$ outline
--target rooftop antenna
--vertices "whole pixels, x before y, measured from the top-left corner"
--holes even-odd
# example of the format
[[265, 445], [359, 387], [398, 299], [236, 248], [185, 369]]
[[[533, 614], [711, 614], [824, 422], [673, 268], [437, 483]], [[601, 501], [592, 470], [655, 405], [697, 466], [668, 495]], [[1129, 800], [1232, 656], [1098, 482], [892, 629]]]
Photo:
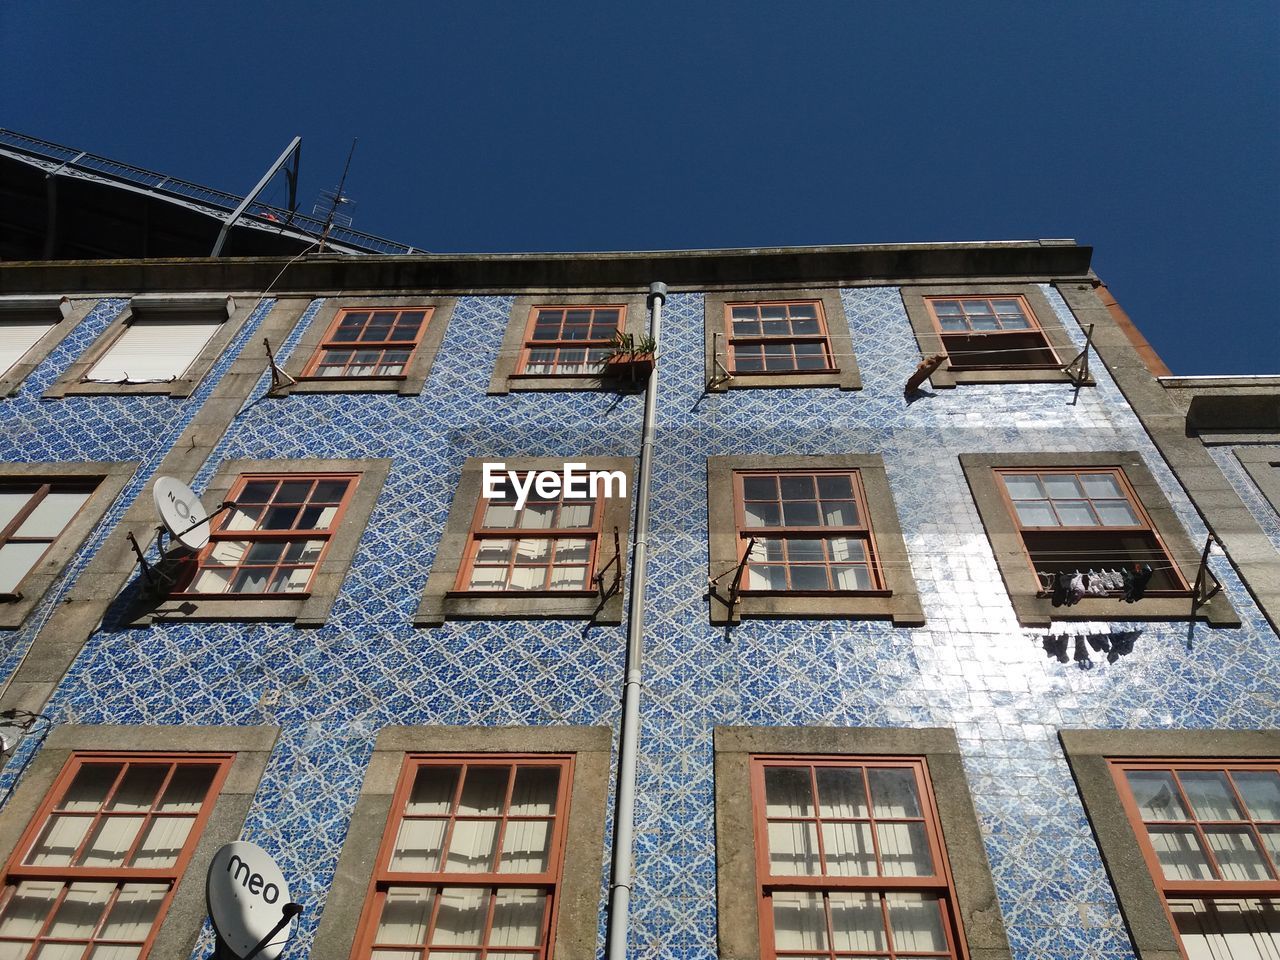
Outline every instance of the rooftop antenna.
[[[317, 252], [324, 253], [324, 246], [334, 224], [341, 217], [337, 212], [339, 205], [352, 203], [350, 199], [343, 194], [343, 189], [358, 138], [354, 138], [346, 161], [340, 182], [336, 190], [332, 192], [331, 204], [319, 242]], [[342, 216], [343, 226], [350, 226], [351, 220], [350, 216]], [[322, 198], [327, 196], [328, 191], [322, 192]]]

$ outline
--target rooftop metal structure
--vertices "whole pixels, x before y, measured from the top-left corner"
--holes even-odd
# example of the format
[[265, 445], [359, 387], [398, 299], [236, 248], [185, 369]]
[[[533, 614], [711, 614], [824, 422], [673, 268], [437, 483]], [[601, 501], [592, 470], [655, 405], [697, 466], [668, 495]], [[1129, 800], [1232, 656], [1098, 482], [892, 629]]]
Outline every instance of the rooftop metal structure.
[[[0, 129], [0, 197], [7, 212], [0, 215], [0, 259], [50, 259], [137, 256], [206, 256], [215, 236], [242, 204], [244, 197], [5, 129]], [[262, 255], [300, 251], [325, 232], [325, 221], [314, 216], [254, 201], [235, 220], [229, 251], [231, 255]], [[325, 247], [337, 253], [399, 255], [426, 252], [337, 223], [330, 225]], [[91, 237], [69, 233], [64, 207], [74, 203], [78, 221], [83, 213], [101, 221]], [[123, 221], [125, 236], [111, 230], [107, 221]]]

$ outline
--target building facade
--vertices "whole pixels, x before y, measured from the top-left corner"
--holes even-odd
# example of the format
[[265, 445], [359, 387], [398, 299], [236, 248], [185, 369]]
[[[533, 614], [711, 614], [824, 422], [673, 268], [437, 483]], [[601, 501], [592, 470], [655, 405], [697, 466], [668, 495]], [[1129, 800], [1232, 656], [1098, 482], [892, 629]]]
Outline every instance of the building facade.
[[[202, 890], [209, 857], [228, 840], [252, 840], [276, 858], [302, 911], [284, 958], [584, 958], [604, 956], [612, 886], [627, 885], [629, 957], [641, 958], [856, 957], [1102, 960], [1280, 956], [1280, 614], [1273, 430], [1255, 424], [1224, 447], [1187, 434], [1188, 403], [1154, 365], [1074, 241], [1042, 241], [568, 256], [340, 256], [0, 264], [0, 510], [0, 708], [12, 711], [0, 788], [0, 853], [6, 864], [0, 957], [205, 958], [213, 947]], [[629, 630], [642, 618], [633, 877], [613, 877]], [[157, 535], [156, 478], [187, 482], [217, 514], [208, 544], [185, 554]], [[626, 481], [583, 501], [527, 484], [570, 463]], [[656, 307], [662, 318], [657, 346], [641, 342]], [[652, 460], [644, 526], [642, 447]], [[655, 402], [651, 447], [644, 444], [646, 397]], [[645, 576], [634, 580], [637, 539], [648, 553]], [[489, 489], [485, 464], [513, 474]]]

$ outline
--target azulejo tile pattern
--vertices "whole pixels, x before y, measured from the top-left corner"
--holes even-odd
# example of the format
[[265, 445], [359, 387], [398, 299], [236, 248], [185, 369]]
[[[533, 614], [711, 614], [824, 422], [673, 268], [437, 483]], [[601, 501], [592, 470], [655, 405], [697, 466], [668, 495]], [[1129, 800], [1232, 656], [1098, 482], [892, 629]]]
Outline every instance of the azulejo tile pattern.
[[1262, 494], [1237, 457], [1236, 451], [1242, 448], [1231, 446], [1210, 446], [1206, 448], [1272, 543], [1280, 551], [1280, 514]]
[[[1013, 950], [1023, 960], [1118, 960], [1132, 956], [1129, 942], [1055, 733], [1058, 727], [1275, 727], [1280, 718], [1274, 637], [1222, 557], [1212, 563], [1245, 624], [1237, 630], [1117, 621], [1104, 626], [1138, 632], [1132, 653], [1120, 659], [1062, 663], [1045, 655], [1041, 633], [1017, 626], [956, 456], [959, 452], [1140, 449], [1194, 540], [1204, 529], [1108, 375], [1095, 364], [1099, 386], [1076, 392], [1067, 385], [968, 386], [904, 402], [901, 388], [920, 357], [896, 288], [882, 287], [843, 290], [865, 389], [703, 392], [703, 301], [700, 294], [672, 294], [665, 308], [654, 485], [632, 943], [635, 958], [709, 960], [716, 955], [712, 729], [723, 724], [939, 725], [957, 730]], [[198, 477], [199, 490], [225, 458], [392, 457], [393, 467], [328, 624], [305, 632], [283, 624], [169, 624], [138, 630], [101, 630], [92, 637], [49, 706], [56, 721], [181, 724], [279, 724], [283, 730], [242, 834], [276, 855], [306, 910], [285, 958], [307, 957], [376, 733], [390, 724], [617, 724], [626, 633], [564, 621], [455, 622], [427, 631], [409, 625], [435, 555], [461, 464], [466, 457], [633, 455], [638, 451], [642, 397], [589, 393], [484, 395], [512, 298], [462, 297], [422, 396], [307, 394], [269, 399], [261, 382]], [[844, 452], [883, 454], [928, 621], [923, 628], [897, 628], [883, 621], [749, 621], [726, 631], [708, 624], [705, 461], [710, 454]], [[140, 398], [101, 407], [104, 398], [83, 398], [67, 408], [81, 421], [55, 430], [48, 457], [89, 457], [104, 432], [176, 434], [183, 414]], [[1078, 342], [1084, 338], [1059, 295], [1047, 286], [1046, 294]], [[106, 323], [113, 308], [105, 303], [86, 323]], [[208, 930], [192, 958], [209, 953]], [[281, 351], [292, 350], [306, 317]]]

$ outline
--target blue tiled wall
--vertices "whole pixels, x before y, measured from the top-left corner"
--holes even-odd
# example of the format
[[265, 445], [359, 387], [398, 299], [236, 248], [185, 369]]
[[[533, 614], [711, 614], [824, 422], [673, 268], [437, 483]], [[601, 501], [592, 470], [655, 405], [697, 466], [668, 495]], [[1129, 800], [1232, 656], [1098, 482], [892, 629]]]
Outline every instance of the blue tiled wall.
[[1263, 495], [1236, 455], [1237, 451], [1242, 448], [1231, 446], [1211, 446], [1207, 449], [1271, 542], [1280, 551], [1280, 514]]
[[[1236, 630], [1141, 622], [1116, 626], [1140, 632], [1131, 655], [1064, 664], [1045, 656], [1041, 632], [1018, 627], [955, 454], [962, 452], [1139, 449], [1195, 540], [1204, 529], [1106, 372], [1095, 366], [1099, 384], [1076, 392], [1067, 385], [970, 386], [903, 401], [901, 388], [920, 357], [896, 288], [843, 290], [864, 390], [756, 390], [704, 396], [702, 295], [671, 295], [664, 325], [653, 517], [633, 928], [634, 957], [710, 960], [716, 952], [712, 730], [717, 724], [944, 726], [956, 728], [1014, 952], [1023, 960], [1129, 958], [1132, 951], [1055, 734], [1059, 727], [1274, 727], [1280, 719], [1280, 681], [1271, 661], [1276, 640], [1222, 557], [1212, 563], [1245, 624]], [[243, 833], [277, 855], [307, 910], [285, 957], [306, 957], [375, 735], [386, 724], [617, 724], [625, 631], [570, 622], [459, 622], [427, 631], [409, 626], [434, 555], [463, 458], [470, 456], [636, 454], [642, 399], [591, 393], [484, 395], [512, 301], [503, 297], [463, 297], [422, 396], [312, 394], [265, 400], [262, 381], [196, 481], [200, 490], [224, 458], [392, 456], [394, 465], [327, 626], [303, 633], [283, 624], [174, 624], [94, 635], [51, 702], [59, 721], [195, 724], [280, 724], [282, 732]], [[727, 632], [708, 625], [705, 460], [710, 454], [876, 452], [884, 456], [928, 622], [923, 628], [896, 628], [883, 621], [748, 621]], [[67, 437], [111, 429], [161, 415], [172, 432], [187, 408], [171, 400], [62, 400], [83, 421]], [[1078, 341], [1081, 332], [1055, 291], [1045, 292]], [[69, 439], [55, 456], [91, 458]]]

